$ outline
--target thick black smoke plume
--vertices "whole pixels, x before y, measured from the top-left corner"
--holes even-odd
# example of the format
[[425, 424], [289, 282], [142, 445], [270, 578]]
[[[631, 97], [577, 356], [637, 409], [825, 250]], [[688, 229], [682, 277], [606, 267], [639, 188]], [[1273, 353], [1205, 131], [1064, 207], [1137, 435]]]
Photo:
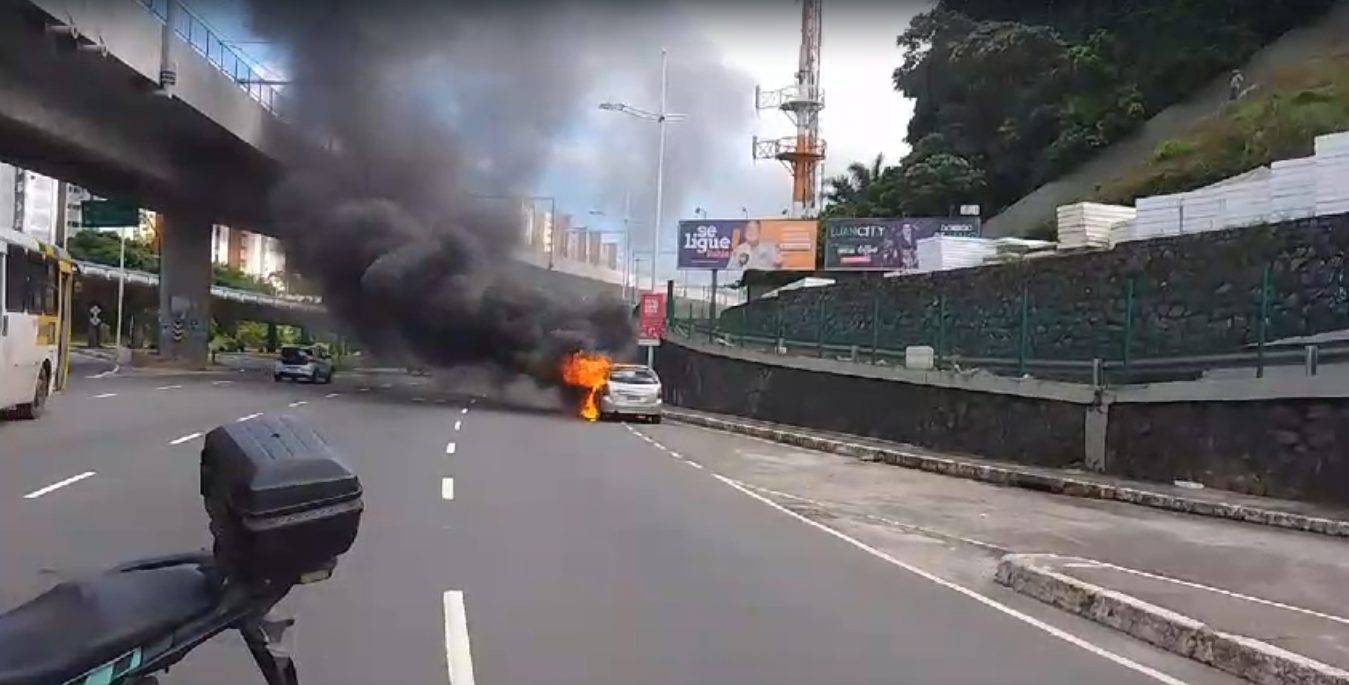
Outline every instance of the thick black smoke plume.
[[[288, 90], [289, 118], [332, 149], [301, 158], [275, 192], [274, 217], [303, 273], [320, 281], [328, 307], [377, 349], [410, 352], [433, 364], [450, 365], [486, 362], [545, 381], [556, 381], [561, 356], [578, 349], [619, 352], [632, 343], [629, 309], [617, 300], [583, 302], [536, 290], [513, 279], [505, 265], [520, 227], [520, 215], [471, 196], [469, 186], [507, 194], [532, 181], [534, 167], [566, 104], [559, 97], [584, 81], [581, 71], [561, 68], [564, 42], [546, 35], [563, 27], [546, 25], [520, 8], [500, 8], [488, 14], [443, 2], [276, 2], [257, 0], [252, 7], [253, 29], [287, 47], [293, 84]], [[502, 135], [502, 139], [473, 141], [489, 156], [471, 156], [460, 145], [463, 120], [492, 120], [475, 132]], [[504, 107], [528, 94], [535, 102], [529, 111]], [[481, 28], [505, 42], [483, 43]], [[492, 91], [519, 93], [519, 97], [492, 97]]]

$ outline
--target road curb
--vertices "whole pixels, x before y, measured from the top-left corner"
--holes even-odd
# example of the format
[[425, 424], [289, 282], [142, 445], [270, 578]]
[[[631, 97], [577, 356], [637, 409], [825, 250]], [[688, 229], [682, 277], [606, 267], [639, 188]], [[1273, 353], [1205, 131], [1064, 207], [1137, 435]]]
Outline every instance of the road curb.
[[1020, 593], [1127, 634], [1156, 646], [1261, 685], [1301, 684], [1310, 685], [1349, 685], [1349, 672], [1252, 638], [1215, 630], [1201, 621], [1146, 602], [1132, 596], [1106, 589], [1040, 566], [1037, 561], [1049, 559], [1071, 561], [1075, 558], [1046, 554], [1010, 554], [1001, 559], [996, 574], [997, 582]]
[[664, 411], [666, 417], [685, 423], [756, 437], [794, 446], [995, 484], [1079, 497], [1116, 501], [1167, 510], [1339, 537], [1349, 537], [1349, 521], [1293, 513], [1235, 503], [1210, 501], [1107, 483], [1095, 482], [1066, 476], [1023, 471], [1010, 467], [924, 454], [900, 448], [861, 444], [843, 439], [783, 428], [720, 418], [667, 406]]

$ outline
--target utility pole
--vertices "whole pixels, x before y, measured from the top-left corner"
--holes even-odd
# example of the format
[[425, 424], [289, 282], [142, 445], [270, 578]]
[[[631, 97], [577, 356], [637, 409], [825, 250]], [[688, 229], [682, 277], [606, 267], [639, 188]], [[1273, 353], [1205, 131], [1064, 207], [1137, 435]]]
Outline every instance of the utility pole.
[[663, 188], [664, 162], [666, 143], [666, 122], [685, 120], [686, 115], [668, 112], [667, 107], [668, 76], [667, 49], [661, 48], [661, 79], [660, 102], [658, 111], [651, 112], [622, 103], [606, 102], [599, 105], [599, 109], [619, 112], [657, 123], [659, 139], [658, 146], [656, 192], [653, 228], [652, 269], [650, 290], [655, 293], [658, 274], [658, 263], [660, 251], [661, 217], [663, 210]]
[[623, 277], [624, 281], [623, 296], [626, 302], [635, 292], [635, 278], [632, 284], [633, 290], [629, 292], [629, 281], [631, 274], [631, 260], [632, 256], [631, 249], [630, 204], [630, 192], [625, 192], [624, 199], [624, 212], [622, 221], [624, 233], [624, 260]]
[[120, 245], [119, 254], [119, 267], [118, 296], [116, 318], [116, 328], [114, 336], [114, 348], [120, 356], [121, 342], [121, 334], [123, 323], [123, 318], [126, 272], [125, 262], [126, 250], [126, 226], [119, 228]]
[[650, 292], [656, 292], [660, 245], [663, 204], [663, 181], [666, 140], [667, 98], [668, 71], [667, 66], [667, 49], [661, 48], [661, 79], [660, 106], [658, 114], [659, 141], [657, 167], [656, 196], [653, 226], [652, 271], [650, 285]]

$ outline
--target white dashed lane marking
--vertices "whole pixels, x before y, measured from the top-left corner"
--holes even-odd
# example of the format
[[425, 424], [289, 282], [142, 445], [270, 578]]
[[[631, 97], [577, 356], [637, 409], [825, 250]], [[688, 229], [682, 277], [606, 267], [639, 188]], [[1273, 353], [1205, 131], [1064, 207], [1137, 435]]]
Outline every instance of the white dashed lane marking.
[[475, 682], [463, 592], [451, 590], [444, 593], [445, 644], [448, 670], [449, 685], [474, 685]]
[[449, 477], [442, 478], [442, 498], [448, 501], [454, 499], [455, 494], [454, 479]]
[[220, 380], [212, 382], [212, 386], [220, 386], [229, 385], [233, 383], [233, 381], [227, 380]]
[[462, 425], [462, 421], [458, 420], [456, 420], [454, 424], [453, 429], [454, 431], [458, 431], [461, 429]]
[[87, 471], [82, 473], [44, 487], [29, 493], [23, 496], [24, 499], [35, 499], [56, 490], [95, 475], [94, 471]]
[[457, 446], [455, 442], [449, 442], [446, 447], [445, 453], [448, 455], [452, 455], [456, 453], [457, 449]]
[[179, 389], [183, 387], [182, 385], [166, 385], [155, 388], [156, 391], [164, 391], [168, 390]]
[[259, 413], [255, 413], [240, 417], [235, 422], [245, 422], [262, 416], [262, 412], [257, 412]]
[[335, 398], [341, 395], [339, 394], [341, 393], [334, 392], [333, 393], [329, 393], [325, 395], [325, 398]]
[[309, 402], [301, 400], [302, 401], [291, 402], [288, 406], [292, 408], [303, 406]]
[[95, 399], [100, 399], [116, 397], [118, 393], [104, 393], [92, 396]]
[[201, 437], [204, 434], [200, 432], [196, 432], [174, 439], [167, 444], [176, 446], [193, 440]]

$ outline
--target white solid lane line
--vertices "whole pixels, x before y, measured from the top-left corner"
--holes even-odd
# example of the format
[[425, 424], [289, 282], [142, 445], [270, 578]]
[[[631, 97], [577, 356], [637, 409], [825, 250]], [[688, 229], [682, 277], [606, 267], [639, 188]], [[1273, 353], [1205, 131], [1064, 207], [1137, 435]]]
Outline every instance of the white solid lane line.
[[117, 393], [103, 393], [98, 395], [93, 396], [94, 399], [101, 399], [115, 397], [117, 396]]
[[461, 429], [462, 425], [462, 421], [458, 420], [456, 420], [454, 424], [453, 430], [458, 431]]
[[1101, 657], [1168, 685], [1187, 685], [1183, 681], [1117, 654], [998, 602], [975, 591], [937, 576], [900, 560], [876, 548], [786, 508], [734, 480], [718, 474], [712, 474], [719, 480], [742, 493], [806, 524], [852, 545], [878, 558], [913, 574], [966, 596], [991, 608]]
[[445, 631], [445, 640], [449, 685], [474, 685], [474, 675], [463, 592], [451, 590], [444, 593]]
[[165, 385], [167, 386], [162, 386], [155, 388], [158, 391], [163, 391], [168, 390], [179, 389], [183, 387], [182, 385]]
[[95, 475], [94, 471], [87, 471], [77, 475], [52, 484], [29, 493], [23, 496], [24, 499], [35, 499], [56, 490]]
[[293, 408], [306, 405], [307, 401], [300, 400], [302, 401], [291, 402], [288, 406]]
[[442, 479], [442, 498], [446, 500], [454, 500], [454, 478], [447, 477]]
[[262, 416], [262, 412], [257, 412], [259, 413], [255, 413], [240, 417], [235, 422], [245, 422]]
[[169, 442], [169, 445], [179, 445], [201, 437], [204, 434], [200, 432], [196, 432], [180, 437]]
[[446, 449], [446, 454], [451, 455], [455, 454], [457, 450], [457, 446], [455, 442], [448, 442]]

